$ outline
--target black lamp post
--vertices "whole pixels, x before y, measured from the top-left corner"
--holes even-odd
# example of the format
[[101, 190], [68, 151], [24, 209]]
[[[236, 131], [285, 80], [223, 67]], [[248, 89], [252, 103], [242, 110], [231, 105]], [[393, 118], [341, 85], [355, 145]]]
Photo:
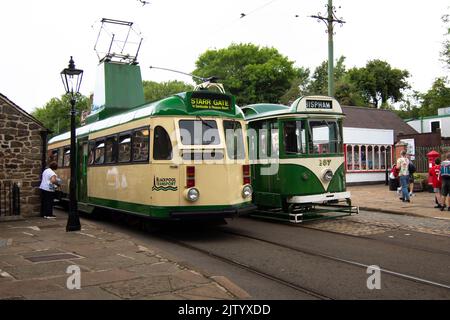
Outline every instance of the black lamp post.
[[70, 94], [70, 99], [71, 109], [70, 116], [71, 122], [70, 137], [71, 141], [70, 150], [70, 165], [71, 169], [70, 180], [70, 195], [69, 214], [66, 231], [77, 231], [81, 230], [81, 226], [78, 214], [76, 190], [77, 177], [76, 166], [77, 168], [76, 159], [76, 131], [75, 118], [76, 112], [75, 107], [76, 101], [76, 97], [79, 93], [80, 86], [82, 81], [83, 74], [83, 70], [76, 69], [72, 56], [69, 62], [69, 67], [61, 71], [61, 78], [65, 88], [66, 94]]

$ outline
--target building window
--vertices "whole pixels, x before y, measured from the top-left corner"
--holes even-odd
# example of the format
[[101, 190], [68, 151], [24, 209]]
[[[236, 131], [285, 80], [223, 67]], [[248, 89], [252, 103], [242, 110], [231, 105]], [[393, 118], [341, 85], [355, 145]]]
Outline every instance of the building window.
[[384, 170], [387, 168], [386, 166], [390, 167], [391, 157], [391, 146], [379, 145], [346, 145], [346, 165], [347, 171], [363, 172], [378, 171]]
[[436, 130], [440, 128], [440, 121], [432, 121], [430, 124], [431, 128], [431, 132], [434, 133], [435, 133], [438, 131]]

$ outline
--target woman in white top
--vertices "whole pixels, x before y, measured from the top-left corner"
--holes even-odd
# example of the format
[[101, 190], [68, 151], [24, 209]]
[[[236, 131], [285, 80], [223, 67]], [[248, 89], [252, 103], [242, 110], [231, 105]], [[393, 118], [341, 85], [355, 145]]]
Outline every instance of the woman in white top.
[[53, 212], [53, 204], [54, 200], [55, 190], [58, 180], [57, 176], [54, 170], [57, 170], [58, 166], [56, 162], [52, 162], [46, 170], [42, 174], [42, 178], [40, 186], [41, 192], [41, 217], [54, 217]]

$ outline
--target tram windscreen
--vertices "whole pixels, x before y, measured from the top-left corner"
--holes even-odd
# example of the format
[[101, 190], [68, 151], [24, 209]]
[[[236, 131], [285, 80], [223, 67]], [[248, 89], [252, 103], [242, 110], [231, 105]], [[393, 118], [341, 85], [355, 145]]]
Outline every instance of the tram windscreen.
[[341, 140], [341, 136], [337, 122], [333, 121], [319, 120], [309, 121], [309, 154], [327, 154], [340, 153]]
[[220, 138], [218, 129], [217, 124], [215, 120], [206, 120], [201, 119], [197, 120], [180, 120], [179, 123], [181, 142], [184, 145], [216, 145], [220, 144]]
[[234, 160], [239, 159], [245, 159], [245, 150], [243, 132], [242, 127], [240, 122], [234, 121], [224, 120], [223, 123], [225, 133], [225, 137], [227, 149], [227, 153], [229, 158]]
[[284, 145], [286, 154], [306, 154], [306, 130], [305, 121], [285, 121], [284, 124]]

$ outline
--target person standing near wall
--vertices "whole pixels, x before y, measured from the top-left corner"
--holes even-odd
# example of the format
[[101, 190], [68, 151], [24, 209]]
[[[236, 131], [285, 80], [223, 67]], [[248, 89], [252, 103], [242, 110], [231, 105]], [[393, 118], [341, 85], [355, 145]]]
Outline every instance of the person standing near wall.
[[40, 186], [41, 192], [41, 216], [45, 218], [49, 218], [55, 217], [53, 214], [53, 205], [55, 194], [55, 190], [57, 185], [59, 184], [57, 174], [56, 176], [55, 170], [57, 170], [58, 166], [56, 162], [51, 162], [49, 166], [42, 174], [42, 178]]
[[408, 189], [409, 181], [410, 178], [408, 169], [409, 165], [409, 160], [406, 156], [406, 150], [402, 150], [400, 155], [402, 156], [397, 160], [397, 166], [399, 169], [399, 176], [402, 193], [402, 198], [399, 198], [404, 202], [410, 202], [410, 198]]
[[[441, 207], [441, 211], [444, 211], [446, 204], [446, 200], [450, 194], [450, 151], [446, 156], [446, 160], [441, 162], [441, 166], [440, 173], [442, 184], [442, 190], [441, 188], [443, 199], [443, 206]], [[449, 199], [448, 210], [449, 212], [450, 210], [450, 201]]]

